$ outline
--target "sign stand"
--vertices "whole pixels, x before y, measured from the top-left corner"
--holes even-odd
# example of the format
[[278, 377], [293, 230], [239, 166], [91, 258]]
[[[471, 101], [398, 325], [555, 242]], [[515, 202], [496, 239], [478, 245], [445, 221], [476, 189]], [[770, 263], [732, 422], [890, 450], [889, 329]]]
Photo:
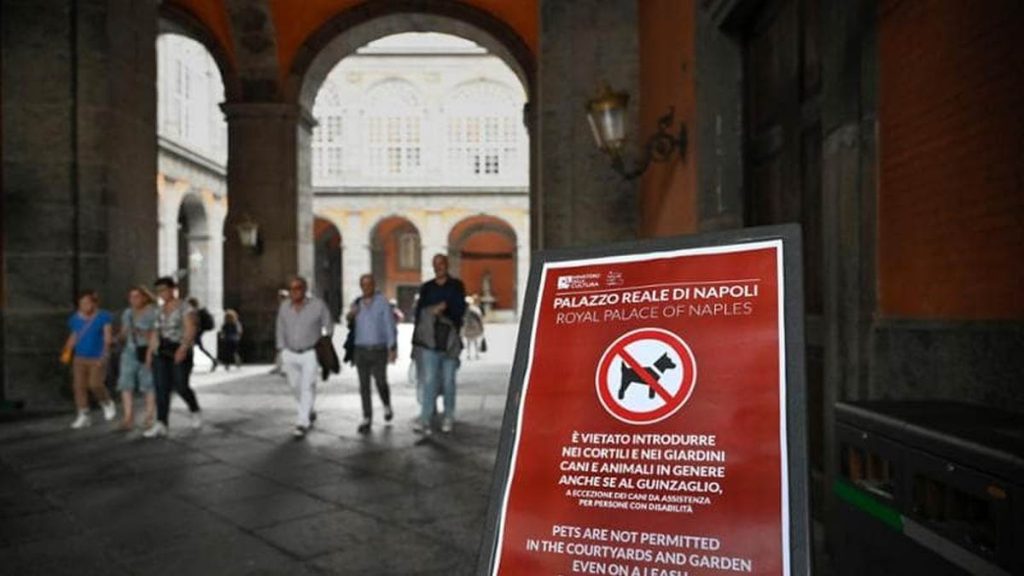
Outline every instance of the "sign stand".
[[802, 273], [800, 231], [794, 224], [595, 247], [543, 252], [533, 256], [478, 567], [478, 574], [617, 574], [631, 576], [680, 576], [748, 573], [802, 576], [811, 573], [807, 477]]

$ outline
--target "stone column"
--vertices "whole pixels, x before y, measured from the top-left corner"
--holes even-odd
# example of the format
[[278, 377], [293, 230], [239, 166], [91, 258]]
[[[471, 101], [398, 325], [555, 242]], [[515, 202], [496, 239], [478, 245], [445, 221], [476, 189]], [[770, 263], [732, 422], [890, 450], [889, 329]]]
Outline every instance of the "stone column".
[[342, 292], [343, 311], [346, 311], [353, 300], [360, 295], [359, 278], [363, 273], [370, 273], [372, 267], [368, 234], [361, 212], [349, 212], [342, 222], [336, 223], [341, 233], [342, 239]]
[[[298, 123], [295, 128], [296, 140], [297, 213], [298, 239], [298, 273], [309, 280], [312, 288], [319, 288], [312, 285], [315, 283], [314, 225], [313, 202], [311, 137], [316, 122], [309, 110], [299, 107]], [[319, 293], [318, 289], [313, 293]]]
[[157, 258], [155, 103], [156, 3], [141, 2], [126, 11], [120, 1], [6, 0], [2, 3], [2, 144], [3, 157], [2, 290], [0, 317], [2, 347], [0, 397], [40, 406], [64, 403], [68, 373], [54, 359], [67, 334], [66, 322], [76, 292], [86, 287], [100, 291], [104, 308], [121, 308], [128, 285], [154, 278]]
[[158, 276], [165, 276], [172, 275], [176, 272], [178, 260], [177, 249], [178, 222], [177, 217], [182, 195], [181, 187], [173, 181], [169, 181], [161, 175], [158, 179]]
[[[289, 277], [302, 272], [308, 277], [312, 269], [311, 258], [307, 269], [300, 269], [300, 253], [312, 253], [312, 212], [308, 204], [300, 201], [297, 177], [299, 163], [300, 120], [299, 107], [289, 104], [236, 102], [223, 104], [228, 124], [229, 151], [228, 176], [229, 209], [225, 223], [224, 268], [224, 306], [238, 311], [245, 330], [241, 355], [248, 361], [272, 362], [275, 351], [275, 323], [279, 290], [285, 287]], [[241, 246], [236, 226], [244, 219], [250, 219], [258, 225], [260, 247], [256, 251]], [[308, 213], [301, 212], [304, 205]]]
[[435, 254], [448, 254], [446, 231], [443, 226], [442, 213], [438, 211], [427, 211], [425, 219], [425, 225], [420, 227], [421, 253], [421, 280], [425, 281], [434, 277], [432, 259]]
[[640, 136], [638, 132], [639, 68], [636, 1], [603, 2], [599, 0], [540, 0], [540, 76], [538, 100], [539, 114], [539, 161], [541, 234], [543, 248], [577, 246], [635, 238], [638, 209], [638, 183], [624, 181], [611, 167], [607, 157], [595, 146], [585, 113], [586, 102], [597, 95], [604, 81], [615, 89], [628, 91], [631, 98], [628, 116], [628, 129], [633, 160]]
[[210, 239], [208, 246], [208, 259], [206, 264], [208, 276], [207, 294], [205, 303], [212, 313], [219, 315], [223, 313], [224, 307], [223, 297], [224, 273], [224, 265], [225, 221], [227, 214], [227, 202], [225, 197], [213, 199], [207, 206], [207, 228]]
[[516, 286], [516, 317], [518, 318], [523, 312], [523, 305], [529, 277], [531, 246], [531, 240], [529, 236], [530, 222], [530, 218], [529, 213], [524, 213], [521, 217], [521, 222], [517, 225]]

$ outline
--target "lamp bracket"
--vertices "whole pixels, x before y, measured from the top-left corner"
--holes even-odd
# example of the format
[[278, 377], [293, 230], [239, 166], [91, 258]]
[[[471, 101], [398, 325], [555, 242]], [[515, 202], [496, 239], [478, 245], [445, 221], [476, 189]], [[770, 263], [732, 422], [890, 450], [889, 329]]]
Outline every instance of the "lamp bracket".
[[657, 130], [645, 143], [642, 156], [634, 165], [632, 169], [626, 170], [624, 161], [621, 156], [617, 154], [612, 156], [612, 167], [626, 180], [634, 180], [643, 174], [652, 162], [662, 163], [670, 160], [674, 152], [678, 150], [680, 158], [684, 158], [687, 145], [687, 133], [685, 123], [680, 123], [677, 135], [673, 136], [671, 132], [674, 122], [674, 106], [670, 106], [668, 112], [659, 118], [657, 125]]

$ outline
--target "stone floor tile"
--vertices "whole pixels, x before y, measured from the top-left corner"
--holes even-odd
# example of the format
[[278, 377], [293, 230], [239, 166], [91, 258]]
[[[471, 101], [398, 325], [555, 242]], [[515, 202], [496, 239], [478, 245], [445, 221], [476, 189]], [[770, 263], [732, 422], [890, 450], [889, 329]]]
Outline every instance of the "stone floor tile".
[[0, 557], [4, 561], [0, 567], [0, 573], [21, 576], [78, 576], [87, 575], [126, 576], [132, 573], [115, 555], [106, 550], [103, 541], [88, 535], [78, 535], [37, 541], [8, 548], [0, 548]]
[[381, 535], [390, 535], [395, 527], [386, 525], [379, 520], [351, 510], [341, 510], [280, 523], [272, 527], [257, 531], [257, 535], [296, 556], [306, 558], [322, 555], [332, 551], [361, 547], [370, 550], [375, 548]]
[[280, 484], [255, 476], [247, 474], [213, 482], [200, 484], [187, 484], [176, 487], [174, 491], [177, 496], [206, 508], [222, 503], [239, 501], [279, 493], [285, 490]]
[[388, 427], [377, 421], [368, 436], [356, 433], [361, 412], [354, 371], [346, 371], [319, 388], [317, 426], [305, 440], [293, 440], [294, 399], [282, 378], [264, 375], [266, 368], [248, 368], [245, 375], [197, 374], [194, 380], [204, 411], [205, 426], [199, 431], [187, 428], [187, 413], [179, 401], [172, 410], [170, 439], [144, 440], [139, 430], [118, 434], [95, 415], [94, 427], [78, 431], [68, 430], [71, 414], [0, 424], [0, 573], [62, 575], [181, 574], [289, 574], [453, 575], [474, 573], [508, 379], [508, 366], [488, 361], [466, 363], [459, 375], [459, 418], [454, 435], [437, 434], [426, 442], [412, 432], [412, 420], [419, 411], [414, 391], [397, 372], [391, 393], [397, 419]]
[[131, 561], [128, 565], [133, 573], [151, 576], [267, 576], [292, 575], [301, 576], [310, 573], [300, 561], [285, 554], [260, 539], [238, 532], [214, 539], [193, 539], [186, 545]]
[[11, 490], [0, 493], [0, 523], [9, 518], [37, 514], [54, 510], [54, 506], [52, 502], [36, 493], [26, 489], [16, 490]]
[[324, 500], [349, 507], [357, 508], [360, 503], [380, 501], [402, 495], [414, 489], [412, 485], [378, 477], [368, 476], [366, 480], [360, 479], [336, 482], [307, 488], [306, 492]]
[[435, 540], [396, 528], [389, 531], [372, 545], [353, 546], [315, 558], [310, 561], [313, 567], [327, 574], [380, 576], [405, 575], [426, 572], [444, 573], [453, 576], [461, 574], [472, 574], [472, 570], [463, 572], [468, 560], [466, 555]]
[[336, 505], [293, 491], [289, 491], [211, 506], [210, 510], [237, 525], [246, 529], [253, 529], [271, 526], [293, 519], [325, 512], [336, 509]]
[[57, 538], [74, 536], [81, 533], [82, 529], [70, 514], [63, 510], [50, 510], [34, 514], [5, 518], [0, 523], [0, 546], [7, 546]]

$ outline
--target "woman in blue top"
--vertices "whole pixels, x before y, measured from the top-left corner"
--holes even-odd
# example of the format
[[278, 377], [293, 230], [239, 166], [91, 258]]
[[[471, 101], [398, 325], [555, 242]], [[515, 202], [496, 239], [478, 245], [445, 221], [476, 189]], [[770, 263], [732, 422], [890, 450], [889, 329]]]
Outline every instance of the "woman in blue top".
[[94, 290], [85, 290], [78, 296], [78, 310], [67, 320], [70, 332], [64, 349], [74, 348], [72, 367], [74, 398], [78, 413], [71, 427], [77, 429], [88, 426], [92, 423], [89, 414], [88, 393], [90, 389], [102, 408], [105, 420], [110, 421], [116, 416], [116, 409], [105, 386], [106, 364], [112, 339], [112, 319], [109, 313], [98, 308], [99, 298]]
[[123, 416], [120, 429], [129, 430], [134, 426], [133, 403], [136, 388], [144, 394], [146, 411], [144, 427], [148, 428], [153, 424], [156, 410], [156, 400], [152, 370], [152, 351], [148, 346], [157, 321], [157, 312], [154, 303], [155, 299], [143, 286], [135, 286], [129, 292], [128, 297], [130, 305], [122, 314], [119, 338], [123, 345], [120, 362], [120, 373], [117, 387], [122, 396]]

